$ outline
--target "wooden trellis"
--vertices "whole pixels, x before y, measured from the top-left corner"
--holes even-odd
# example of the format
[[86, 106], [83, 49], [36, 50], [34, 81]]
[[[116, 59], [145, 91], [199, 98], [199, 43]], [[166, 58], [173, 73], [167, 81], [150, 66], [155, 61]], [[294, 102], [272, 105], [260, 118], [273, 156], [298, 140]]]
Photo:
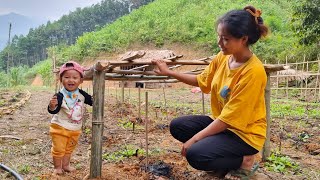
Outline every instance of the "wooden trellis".
[[[102, 161], [102, 142], [103, 128], [104, 104], [105, 80], [114, 81], [119, 81], [162, 82], [179, 82], [175, 79], [167, 76], [159, 76], [149, 69], [155, 65], [149, 60], [136, 61], [135, 59], [145, 56], [143, 52], [139, 51], [131, 54], [128, 58], [124, 58], [120, 61], [98, 61], [87, 71], [85, 73], [84, 80], [93, 80], [93, 95], [94, 101], [93, 105], [92, 126], [92, 139], [91, 150], [90, 173], [90, 178], [94, 178], [101, 177]], [[270, 125], [271, 121], [270, 112], [270, 98], [271, 94], [270, 87], [270, 73], [282, 70], [288, 69], [288, 67], [283, 65], [268, 65], [264, 65], [268, 79], [267, 86], [265, 90], [265, 97], [267, 116], [267, 137], [263, 151], [263, 159], [265, 160], [270, 154]], [[183, 56], [174, 56], [176, 55], [164, 59], [171, 69], [186, 65], [208, 65], [211, 61], [213, 57], [208, 57], [196, 60], [178, 60]], [[199, 74], [204, 68], [185, 72], [186, 73]], [[129, 66], [134, 68], [122, 70], [121, 67], [127, 67]]]

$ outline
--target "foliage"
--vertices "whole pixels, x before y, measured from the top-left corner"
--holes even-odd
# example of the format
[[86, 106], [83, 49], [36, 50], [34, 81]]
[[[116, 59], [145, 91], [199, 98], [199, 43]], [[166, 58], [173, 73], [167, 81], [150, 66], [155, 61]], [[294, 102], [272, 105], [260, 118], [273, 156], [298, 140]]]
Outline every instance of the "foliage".
[[222, 2], [210, 0], [200, 1], [181, 1], [159, 0], [142, 7], [134, 11], [128, 15], [122, 17], [113, 23], [104, 27], [99, 31], [87, 33], [77, 39], [77, 43], [58, 53], [74, 58], [81, 59], [90, 56], [96, 56], [101, 52], [107, 52], [120, 51], [135, 43], [146, 44], [153, 44], [158, 47], [171, 43], [179, 43], [192, 45], [196, 48], [204, 49], [216, 53], [219, 51], [216, 41], [215, 21], [223, 14], [232, 9], [238, 9], [243, 8], [246, 4], [251, 4], [263, 10], [263, 14], [266, 24], [270, 24], [271, 33], [268, 39], [258, 42], [253, 48], [256, 54], [263, 59], [271, 62], [279, 58], [283, 59], [287, 53], [292, 51], [292, 47], [296, 47], [297, 39], [293, 36], [293, 32], [288, 25], [290, 21], [292, 10], [292, 2], [286, 1], [271, 0], [262, 2], [254, 0], [249, 1], [242, 1], [238, 0], [236, 4], [232, 0]]
[[296, 5], [294, 7], [294, 11], [292, 20], [293, 22], [293, 27], [295, 33], [299, 36], [301, 45], [302, 44], [309, 44], [320, 43], [320, 8], [319, 9], [320, 0], [305, 0], [301, 1], [297, 1]]
[[142, 5], [149, 3], [151, 0], [137, 0], [133, 1], [125, 0], [120, 1], [116, 0], [104, 0], [99, 3], [90, 7], [79, 8], [67, 15], [62, 16], [59, 20], [52, 22], [48, 21], [47, 24], [44, 24], [34, 29], [30, 29], [28, 34], [25, 36], [21, 35], [19, 36], [15, 35], [12, 39], [11, 43], [4, 50], [0, 52], [0, 68], [5, 71], [9, 60], [9, 66], [12, 67], [20, 65], [26, 65], [30, 67], [42, 60], [47, 59], [47, 48], [52, 46], [61, 45], [72, 45], [83, 33], [101, 29], [104, 26], [111, 23], [118, 18], [129, 13], [134, 9], [136, 9]]
[[117, 162], [129, 157], [134, 156], [138, 156], [138, 152], [140, 155], [145, 153], [144, 150], [142, 150], [138, 148], [134, 147], [130, 145], [129, 146], [125, 146], [121, 149], [117, 151], [103, 154], [102, 157], [105, 160], [109, 162]]
[[308, 117], [313, 118], [319, 118], [320, 116], [320, 110], [319, 112], [320, 107], [319, 103], [312, 103], [302, 102], [291, 100], [272, 99], [271, 106], [271, 116], [274, 117], [297, 117], [304, 118]]
[[3, 87], [7, 87], [8, 83], [8, 75], [4, 72], [0, 72], [0, 86]]
[[42, 79], [44, 83], [44, 85], [48, 86], [52, 84], [55, 78], [54, 77], [52, 70], [52, 60], [48, 59], [47, 60], [40, 62], [33, 67], [32, 69], [34, 69], [37, 74], [40, 74]]
[[123, 127], [125, 129], [133, 129], [133, 123], [125, 119], [118, 119], [118, 124], [116, 124], [120, 127]]
[[86, 134], [90, 134], [91, 133], [91, 129], [89, 128], [85, 128], [84, 133]]
[[299, 166], [298, 164], [294, 162], [287, 156], [282, 155], [278, 153], [272, 153], [270, 157], [268, 158], [268, 162], [265, 164], [268, 170], [271, 171], [282, 173], [284, 173], [288, 171], [288, 170], [292, 170], [292, 171], [296, 172], [299, 170]]
[[9, 72], [9, 78], [10, 86], [14, 86], [23, 85], [26, 83], [24, 76], [26, 74], [27, 68], [28, 67], [17, 66], [19, 67], [12, 67]]
[[21, 174], [28, 174], [31, 170], [31, 166], [26, 164], [27, 165], [22, 165], [18, 167], [18, 172]]

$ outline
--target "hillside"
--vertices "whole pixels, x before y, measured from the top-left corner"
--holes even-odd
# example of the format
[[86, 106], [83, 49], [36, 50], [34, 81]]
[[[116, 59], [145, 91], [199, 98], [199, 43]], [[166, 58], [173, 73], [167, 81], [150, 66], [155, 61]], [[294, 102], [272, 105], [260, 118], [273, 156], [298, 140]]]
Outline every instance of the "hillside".
[[260, 2], [256, 0], [246, 1], [236, 1], [227, 0], [222, 3], [212, 0], [206, 0], [202, 1], [190, 0], [175, 1], [167, 0], [158, 0], [140, 8], [110, 24], [99, 31], [88, 33], [78, 38], [76, 44], [66, 48], [62, 48], [58, 53], [60, 58], [65, 60], [70, 59], [76, 59], [80, 60], [87, 57], [95, 57], [102, 53], [107, 53], [121, 51], [130, 48], [133, 44], [148, 45], [152, 45], [155, 47], [164, 47], [170, 44], [183, 44], [191, 46], [196, 50], [200, 49], [212, 52], [217, 52], [215, 25], [217, 18], [231, 9], [238, 9], [250, 4], [264, 11], [262, 17], [269, 26], [272, 32], [266, 40], [258, 43], [254, 46], [255, 51], [263, 60], [274, 61], [279, 58], [283, 59], [285, 53], [291, 51], [297, 41], [289, 27], [293, 2], [272, 0]]
[[[110, 24], [120, 17], [127, 14], [143, 5], [154, 0], [137, 0], [133, 1], [129, 0], [102, 0], [101, 2], [89, 7], [79, 8], [55, 21], [51, 22], [49, 21], [45, 24], [31, 30], [27, 35], [18, 37], [11, 37], [11, 46], [6, 46], [0, 53], [0, 71], [8, 68], [3, 64], [7, 64], [8, 58], [8, 54], [10, 54], [10, 67], [13, 67], [25, 65], [31, 67], [40, 61], [47, 59], [49, 52], [46, 50], [50, 47], [58, 46], [65, 47], [74, 44], [78, 37], [83, 35], [84, 33], [99, 30], [107, 24]], [[11, 19], [7, 16], [5, 20], [7, 21]], [[17, 28], [14, 23], [13, 30]], [[2, 35], [8, 36], [7, 32]], [[8, 31], [8, 27], [4, 30]], [[7, 25], [2, 27], [7, 27], [9, 26]], [[29, 27], [26, 24], [25, 27]]]

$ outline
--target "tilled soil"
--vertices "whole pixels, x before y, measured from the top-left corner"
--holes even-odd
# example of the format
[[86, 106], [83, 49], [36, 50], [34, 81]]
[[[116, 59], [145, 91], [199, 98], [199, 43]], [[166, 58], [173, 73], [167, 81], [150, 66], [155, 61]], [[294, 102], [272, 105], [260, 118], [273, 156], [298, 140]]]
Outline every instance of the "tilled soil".
[[[168, 111], [158, 105], [156, 101], [163, 101], [163, 90], [151, 90], [149, 99], [153, 99], [148, 110], [148, 118], [146, 117], [144, 102], [141, 106], [142, 115], [138, 116], [138, 102], [133, 90], [129, 91], [129, 96], [123, 104], [118, 101], [118, 97], [111, 94], [110, 89], [106, 90], [104, 131], [103, 136], [103, 152], [102, 179], [114, 180], [133, 179], [157, 179], [198, 180], [219, 179], [211, 174], [193, 169], [180, 154], [181, 144], [172, 138], [167, 127], [171, 118], [190, 113], [190, 108], [173, 107], [167, 102]], [[86, 120], [78, 146], [72, 157], [72, 164], [77, 170], [58, 177], [51, 175], [53, 167], [50, 153], [51, 141], [48, 133], [51, 116], [47, 111], [47, 105], [53, 93], [47, 90], [32, 90], [31, 98], [21, 107], [11, 114], [0, 116], [0, 139], [0, 162], [20, 173], [26, 179], [85, 179], [90, 172], [90, 167], [91, 119], [92, 108], [88, 106]], [[264, 163], [260, 163], [260, 168], [252, 179], [320, 179], [320, 158], [317, 152], [319, 145], [319, 129], [306, 126], [297, 127], [289, 118], [285, 120], [289, 122], [284, 130], [279, 130], [278, 121], [274, 121], [272, 131], [272, 146], [274, 150], [279, 148], [279, 142], [281, 142], [281, 153], [287, 155], [300, 164], [300, 172], [277, 173], [269, 171], [265, 168]], [[177, 103], [186, 102], [192, 103], [201, 101], [201, 95], [189, 94], [185, 90], [184, 95], [180, 95], [168, 89], [166, 93], [166, 98], [178, 97]], [[146, 142], [145, 123], [147, 118], [148, 120], [148, 159], [146, 155]], [[0, 169], [0, 179], [15, 179], [1, 169]], [[301, 142], [293, 137], [307, 137], [301, 135], [302, 131], [310, 135]], [[313, 126], [319, 126], [318, 120], [311, 120]], [[300, 134], [289, 137], [282, 134]], [[132, 122], [136, 124], [133, 132]]]

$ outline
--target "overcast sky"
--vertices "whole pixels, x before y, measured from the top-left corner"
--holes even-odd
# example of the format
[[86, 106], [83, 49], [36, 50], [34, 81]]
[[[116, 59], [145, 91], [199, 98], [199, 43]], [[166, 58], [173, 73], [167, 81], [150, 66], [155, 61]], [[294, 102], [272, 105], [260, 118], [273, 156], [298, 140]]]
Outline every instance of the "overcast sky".
[[33, 18], [44, 20], [57, 20], [63, 15], [67, 14], [71, 11], [74, 11], [77, 7], [81, 7], [81, 8], [93, 5], [98, 3], [102, 0], [0, 0], [0, 15], [7, 14], [11, 12], [12, 12], [23, 15]]

